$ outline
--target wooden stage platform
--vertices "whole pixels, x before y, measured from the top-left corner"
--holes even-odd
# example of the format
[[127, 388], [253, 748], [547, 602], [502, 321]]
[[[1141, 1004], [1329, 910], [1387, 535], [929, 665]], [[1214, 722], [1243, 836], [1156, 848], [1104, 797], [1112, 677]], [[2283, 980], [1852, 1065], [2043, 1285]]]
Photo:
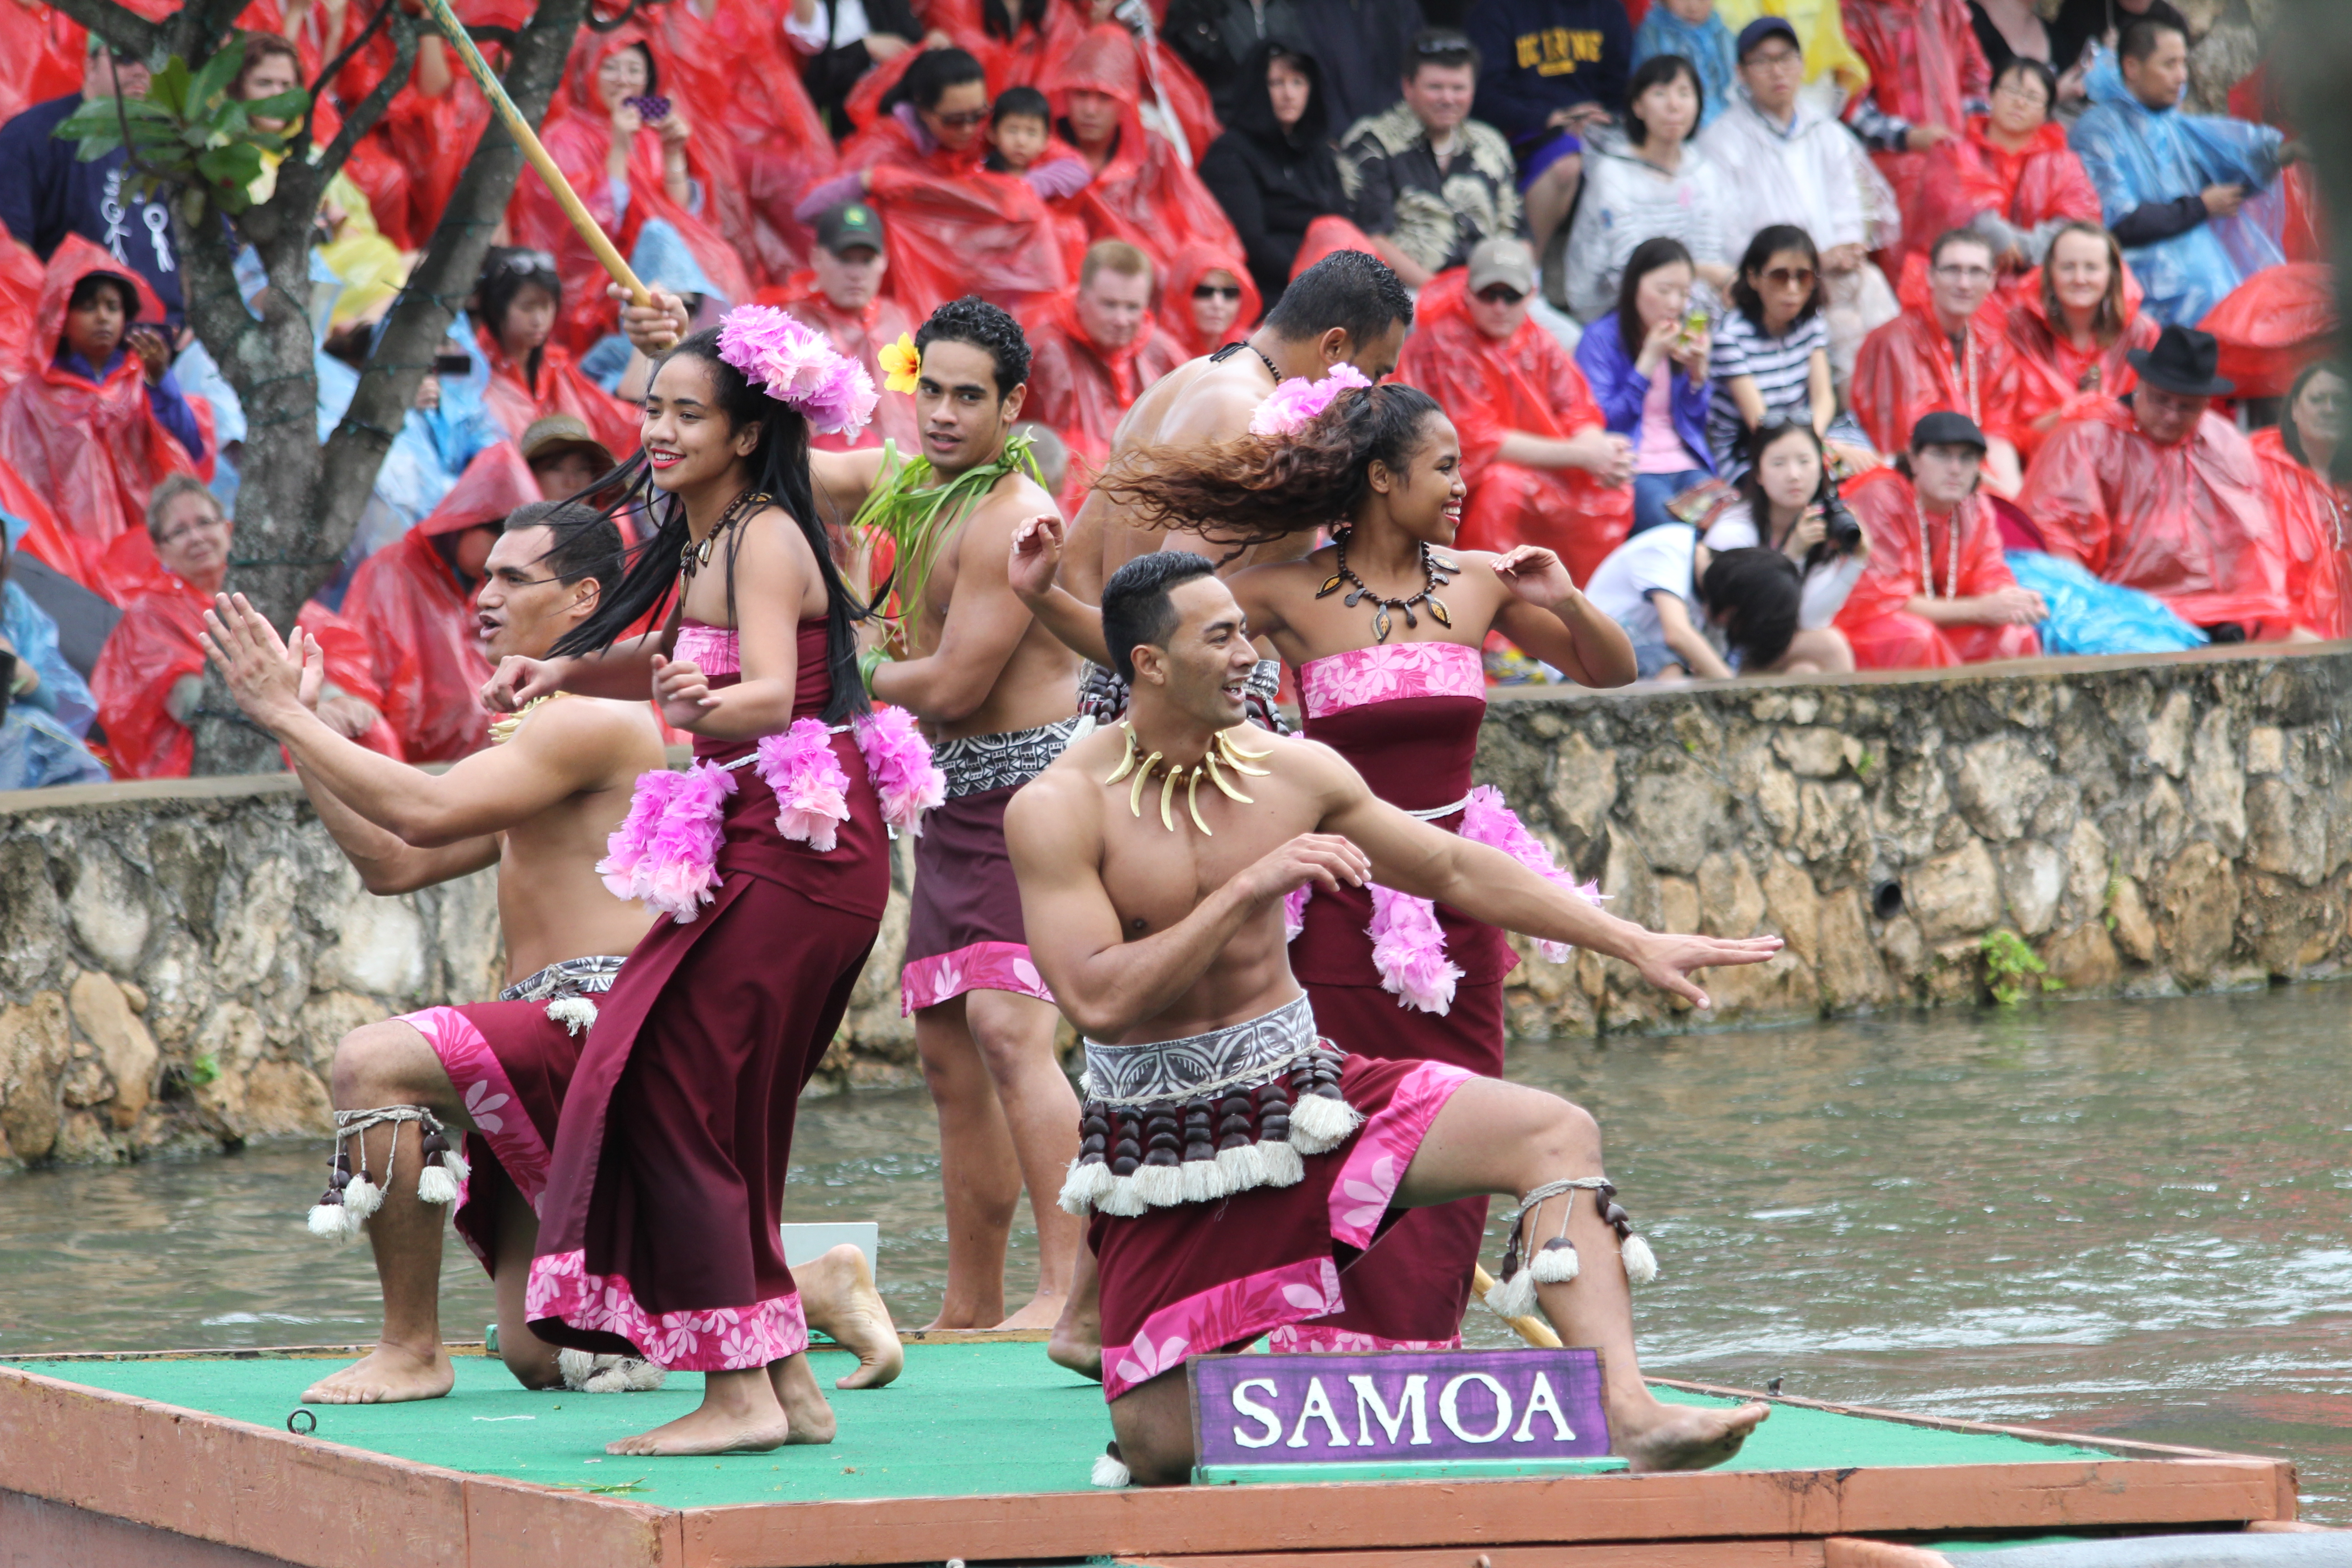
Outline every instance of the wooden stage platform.
[[[300, 1406], [298, 1395], [338, 1352], [255, 1352], [22, 1359], [0, 1364], [0, 1568], [60, 1563], [187, 1568], [799, 1568], [803, 1565], [1108, 1560], [1193, 1568], [1895, 1568], [1879, 1542], [2224, 1530], [2294, 1518], [2295, 1474], [2288, 1462], [1843, 1408], [1783, 1397], [1736, 1466], [1709, 1472], [1104, 1491], [1088, 1487], [1088, 1470], [1109, 1436], [1099, 1388], [1050, 1365], [1034, 1336], [913, 1337], [902, 1379], [887, 1390], [832, 1394], [840, 1428], [834, 1445], [705, 1459], [610, 1459], [603, 1443], [674, 1417], [698, 1398], [698, 1377], [680, 1374], [656, 1394], [523, 1393], [493, 1359], [464, 1357], [449, 1399], [391, 1406]], [[1695, 1403], [1746, 1395], [1702, 1385], [1661, 1383], [1662, 1396]], [[827, 1384], [847, 1362], [834, 1352], [816, 1358]], [[314, 1434], [288, 1431], [295, 1411], [316, 1416]]]

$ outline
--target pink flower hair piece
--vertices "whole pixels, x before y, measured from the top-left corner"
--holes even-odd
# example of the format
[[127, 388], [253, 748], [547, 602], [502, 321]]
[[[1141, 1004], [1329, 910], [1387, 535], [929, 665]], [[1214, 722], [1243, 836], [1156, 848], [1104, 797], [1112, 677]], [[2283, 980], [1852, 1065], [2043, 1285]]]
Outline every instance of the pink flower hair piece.
[[656, 913], [689, 924], [713, 898], [721, 879], [715, 870], [715, 858], [723, 837], [723, 801], [736, 791], [735, 779], [723, 769], [698, 763], [681, 772], [650, 771], [638, 777], [628, 815], [608, 839], [608, 855], [594, 868], [615, 897], [641, 901]]
[[1370, 884], [1372, 915], [1367, 931], [1373, 941], [1372, 962], [1381, 976], [1382, 988], [1399, 996], [1401, 1002], [1418, 1010], [1442, 1016], [1449, 1011], [1457, 982], [1465, 973], [1447, 958], [1444, 934], [1436, 919], [1433, 901]]
[[1284, 905], [1286, 941], [1295, 941], [1304, 931], [1304, 912], [1312, 891], [1311, 884], [1304, 884], [1286, 895]]
[[756, 767], [777, 798], [779, 830], [785, 838], [804, 842], [818, 852], [828, 852], [836, 847], [838, 826], [850, 816], [846, 795], [851, 783], [833, 750], [828, 728], [819, 720], [805, 718], [794, 721], [786, 733], [760, 738]]
[[1249, 427], [1250, 434], [1263, 437], [1293, 435], [1325, 411], [1343, 390], [1368, 387], [1372, 384], [1353, 366], [1343, 362], [1332, 366], [1319, 382], [1300, 377], [1284, 381], [1257, 405]]
[[922, 813], [944, 803], [946, 783], [943, 772], [934, 764], [930, 746], [917, 728], [913, 715], [902, 708], [881, 705], [854, 726], [856, 742], [880, 801], [885, 822], [912, 837], [920, 837]]
[[[1606, 900], [1596, 880], [1578, 883], [1572, 875], [1556, 865], [1549, 849], [1521, 823], [1496, 788], [1485, 785], [1474, 787], [1468, 795], [1460, 832], [1462, 837], [1499, 850], [1553, 882], [1575, 891], [1598, 909]], [[1573, 951], [1569, 944], [1538, 940], [1538, 952], [1549, 963], [1566, 963]]]
[[824, 335], [778, 307], [749, 304], [734, 308], [723, 318], [719, 330], [720, 357], [774, 398], [803, 416], [819, 434], [854, 434], [868, 424], [879, 398], [864, 366], [836, 352]]

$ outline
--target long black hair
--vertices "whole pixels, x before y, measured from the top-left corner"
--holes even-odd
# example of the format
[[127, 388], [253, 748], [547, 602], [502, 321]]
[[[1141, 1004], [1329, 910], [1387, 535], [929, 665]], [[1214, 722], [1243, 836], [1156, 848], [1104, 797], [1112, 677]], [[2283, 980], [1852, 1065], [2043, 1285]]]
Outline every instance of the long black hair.
[[[1672, 264], [1694, 265], [1690, 252], [1681, 241], [1670, 236], [1660, 235], [1643, 241], [1631, 255], [1622, 274], [1615, 314], [1620, 340], [1630, 361], [1638, 361], [1648, 330], [1640, 320], [1638, 295], [1641, 285], [1649, 274]], [[1669, 363], [1667, 374], [1671, 375], [1673, 368]]]
[[[472, 300], [478, 321], [487, 328], [502, 353], [504, 350], [503, 330], [508, 313], [524, 287], [538, 286], [550, 294], [561, 312], [563, 287], [553, 258], [549, 253], [525, 247], [494, 247], [487, 253]], [[530, 352], [523, 372], [535, 384], [543, 357], [544, 345]]]
[[985, 71], [974, 56], [961, 48], [952, 47], [926, 47], [878, 102], [879, 112], [889, 113], [903, 102], [920, 110], [935, 110], [947, 89], [971, 81], [985, 82]]
[[1705, 86], [1694, 64], [1684, 56], [1669, 54], [1654, 56], [1635, 69], [1623, 93], [1626, 139], [1635, 146], [1646, 146], [1650, 129], [1634, 109], [1639, 100], [1648, 89], [1680, 78], [1689, 80], [1696, 100], [1697, 111], [1691, 133], [1695, 135], [1705, 116]]
[[[826, 596], [827, 664], [833, 689], [822, 717], [830, 724], [866, 711], [869, 705], [857, 670], [856, 624], [871, 612], [850, 593], [835, 561], [834, 542], [817, 514], [809, 466], [809, 430], [806, 419], [755, 385], [719, 355], [719, 331], [714, 328], [693, 334], [665, 353], [654, 364], [655, 374], [672, 359], [682, 357], [703, 361], [711, 380], [714, 402], [732, 430], [756, 424], [761, 437], [747, 460], [751, 489], [766, 493], [795, 520], [817, 563]], [[681, 555], [691, 536], [681, 500], [655, 489], [642, 449], [592, 489], [619, 488], [619, 498], [604, 510], [608, 517], [642, 503], [659, 526], [632, 551], [627, 570], [600, 599], [596, 612], [557, 642], [553, 658], [601, 652], [648, 616], [666, 611], [673, 593], [679, 591]], [[742, 535], [739, 526], [725, 543], [726, 580], [731, 619], [735, 558]]]

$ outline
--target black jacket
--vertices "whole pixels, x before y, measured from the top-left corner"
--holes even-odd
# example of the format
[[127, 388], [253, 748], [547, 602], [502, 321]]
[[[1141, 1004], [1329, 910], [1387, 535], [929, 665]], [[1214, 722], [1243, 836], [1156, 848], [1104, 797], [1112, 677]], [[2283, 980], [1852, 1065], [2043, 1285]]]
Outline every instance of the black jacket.
[[[1281, 296], [1307, 225], [1318, 216], [1347, 213], [1347, 205], [1337, 166], [1318, 61], [1300, 46], [1269, 38], [1254, 48], [1244, 62], [1227, 131], [1212, 144], [1198, 169], [1202, 179], [1227, 213], [1244, 247], [1245, 258], [1267, 309]], [[1277, 125], [1265, 83], [1270, 59], [1277, 49], [1298, 56], [1313, 86], [1307, 109], [1299, 122], [1286, 132]]]
[[1220, 119], [1231, 120], [1235, 91], [1243, 80], [1242, 65], [1260, 41], [1274, 37], [1298, 37], [1306, 36], [1292, 0], [1171, 0], [1160, 35], [1195, 73], [1210, 93]]

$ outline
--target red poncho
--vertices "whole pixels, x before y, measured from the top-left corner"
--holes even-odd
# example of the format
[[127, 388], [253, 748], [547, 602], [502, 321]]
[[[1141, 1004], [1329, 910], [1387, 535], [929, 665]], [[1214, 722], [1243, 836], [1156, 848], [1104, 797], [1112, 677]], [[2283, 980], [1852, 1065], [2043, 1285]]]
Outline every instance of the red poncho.
[[[641, 127], [628, 147], [626, 210], [619, 208], [605, 163], [614, 135], [595, 80], [601, 62], [621, 49], [642, 44], [654, 54], [666, 84], [672, 68], [645, 31], [635, 26], [593, 38], [593, 44], [574, 49], [565, 88], [551, 107], [541, 138], [550, 154], [600, 227], [625, 258], [633, 253], [646, 221], [657, 217], [674, 226], [719, 294], [731, 304], [748, 300], [754, 290], [741, 259], [713, 226], [672, 198], [663, 185], [664, 148], [658, 132]], [[515, 243], [548, 251], [555, 257], [566, 296], [557, 336], [573, 353], [583, 353], [616, 329], [617, 312], [604, 294], [608, 275], [565, 216], [544, 181], [532, 174], [519, 181], [507, 213]], [[721, 127], [688, 117], [688, 165], [708, 196], [723, 175], [732, 175], [731, 159], [713, 156], [709, 149], [725, 147]]]
[[86, 29], [47, 5], [12, 4], [0, 7], [0, 124], [32, 105], [79, 92], [83, 80]]
[[[2012, 153], [1992, 142], [1986, 116], [1969, 119], [1964, 132], [1924, 153], [1924, 173], [1903, 219], [1903, 252], [1923, 251], [1947, 231], [1968, 227], [1979, 214], [1990, 212], [2022, 231], [2058, 218], [2103, 222], [2101, 201], [2080, 160], [2068, 146], [2064, 125], [2047, 122], [2025, 150]], [[2011, 277], [2002, 285], [2013, 304], [2020, 279]]]
[[1928, 310], [1916, 305], [1867, 336], [1859, 353], [1851, 386], [1852, 410], [1878, 450], [1903, 451], [1918, 419], [1929, 412], [1948, 409], [1969, 415], [1988, 436], [2015, 441], [2018, 382], [2015, 355], [2004, 335], [1991, 327], [1990, 312], [1981, 310], [1966, 328], [1964, 359]]
[[885, 438], [895, 440], [901, 455], [916, 455], [918, 434], [912, 395], [886, 390], [886, 374], [877, 359], [880, 349], [911, 333], [916, 323], [908, 310], [885, 293], [855, 315], [836, 308], [817, 289], [813, 272], [796, 274], [785, 286], [761, 290], [759, 302], [782, 307], [800, 321], [826, 333], [836, 350], [864, 365], [879, 396], [872, 422], [854, 437], [841, 434], [810, 436], [812, 448], [836, 451], [880, 445]]
[[[166, 704], [173, 687], [184, 677], [202, 673], [205, 659], [198, 636], [213, 596], [168, 574], [149, 593], [131, 601], [108, 639], [90, 674], [90, 685], [118, 778], [186, 778], [193, 764], [193, 732], [170, 714]], [[319, 639], [330, 684], [383, 711], [383, 703], [363, 639], [344, 620], [314, 600], [299, 612], [296, 624]], [[398, 760], [403, 752], [391, 727], [381, 718], [359, 741], [370, 749]]]
[[0, 392], [4, 392], [37, 366], [36, 326], [46, 270], [38, 258], [26, 246], [9, 236], [4, 225], [0, 225]]
[[1465, 272], [1444, 273], [1421, 291], [1413, 332], [1406, 341], [1395, 379], [1425, 390], [1443, 406], [1457, 429], [1470, 492], [1457, 543], [1464, 549], [1503, 551], [1526, 542], [1553, 549], [1580, 585], [1627, 534], [1632, 520], [1632, 489], [1608, 488], [1585, 469], [1536, 469], [1496, 459], [1504, 437], [1513, 431], [1561, 440], [1606, 422], [1572, 356], [1534, 320], [1524, 321], [1509, 341], [1498, 342], [1480, 331], [1468, 317], [1465, 302]]
[[2338, 324], [2333, 268], [2315, 263], [2290, 263], [2258, 270], [2214, 307], [2199, 325], [2219, 340], [2219, 374], [2234, 383], [2238, 398], [2284, 396], [2304, 365], [2334, 353]]
[[2046, 316], [2038, 269], [2024, 279], [2023, 299], [2007, 315], [2004, 334], [2016, 359], [2015, 441], [2030, 464], [2077, 396], [2111, 399], [2128, 395], [2137, 384], [2128, 355], [2131, 350], [2151, 348], [2160, 334], [2160, 324], [2140, 311], [2141, 289], [2126, 268], [2122, 303], [2124, 326], [2115, 343], [2105, 348], [2078, 349], [2063, 332], [2054, 330]]
[[1056, 209], [1078, 217], [1087, 243], [1107, 238], [1123, 239], [1145, 250], [1160, 276], [1171, 270], [1174, 257], [1191, 244], [1206, 242], [1237, 253], [1243, 248], [1229, 219], [1194, 172], [1163, 137], [1144, 128], [1139, 113], [1143, 89], [1136, 44], [1124, 28], [1108, 23], [1090, 29], [1037, 85], [1047, 94], [1057, 119], [1066, 115], [1068, 92], [1091, 89], [1118, 100], [1121, 124], [1112, 155], [1083, 190], [1055, 204]]
[[519, 439], [530, 424], [551, 414], [568, 414], [584, 420], [598, 441], [619, 458], [636, 451], [643, 415], [637, 408], [609, 395], [580, 371], [570, 352], [552, 340], [541, 349], [537, 382], [529, 380], [525, 365], [508, 358], [487, 325], [477, 328], [477, 342], [488, 363], [490, 374], [483, 394], [485, 404], [512, 437]]
[[[1871, 70], [1869, 98], [1881, 111], [1916, 125], [1938, 124], [1958, 134], [1967, 124], [1966, 102], [1989, 99], [1991, 82], [1990, 65], [1975, 36], [1967, 0], [1843, 0], [1840, 8], [1846, 37]], [[1927, 153], [1873, 153], [1874, 161], [1894, 187], [1904, 214], [1913, 211], [1927, 170]], [[1930, 243], [1937, 231], [1916, 237], [1915, 243]]]
[[[973, 160], [959, 174], [941, 174], [931, 163], [953, 156], [942, 149], [911, 162], [878, 162], [871, 167], [869, 199], [885, 218], [891, 260], [884, 289], [915, 316], [926, 316], [941, 302], [973, 293], [1018, 316], [1067, 288], [1070, 274], [1055, 218], [1028, 183], [1015, 175], [985, 171]], [[905, 128], [894, 118], [876, 123], [906, 137]], [[870, 130], [853, 140], [852, 151], [877, 132]]]
[[1186, 354], [1147, 314], [1137, 338], [1120, 351], [1104, 351], [1087, 335], [1072, 296], [1065, 293], [1024, 326], [1034, 354], [1022, 417], [1044, 424], [1062, 436], [1072, 458], [1063, 499], [1082, 498], [1095, 472], [1108, 458], [1118, 423], [1144, 390], [1185, 361]]
[[2352, 509], [2352, 496], [2288, 453], [2281, 426], [2271, 426], [2254, 433], [2249, 441], [2261, 466], [2261, 485], [2284, 550], [2286, 594], [2294, 624], [2329, 640], [2352, 637], [2352, 528], [2347, 527], [2347, 509]]
[[[1985, 500], [1972, 496], [1945, 519], [1925, 518], [1910, 481], [1890, 468], [1867, 473], [1845, 488], [1843, 493], [1864, 530], [1872, 555], [1833, 623], [1848, 638], [1860, 668], [1943, 668], [1993, 659], [2035, 657], [2041, 649], [2033, 628], [2021, 626], [1938, 626], [1906, 608], [1914, 597], [1969, 598], [2016, 585], [2003, 559], [2000, 530]], [[1932, 588], [1923, 574], [1922, 521], [1927, 532], [1927, 568], [1932, 570]]]
[[[1188, 358], [1208, 353], [1227, 342], [1243, 340], [1252, 331], [1263, 310], [1263, 301], [1246, 264], [1238, 251], [1225, 251], [1213, 245], [1198, 243], [1184, 247], [1174, 258], [1161, 285], [1158, 318], [1160, 327]], [[1213, 341], [1207, 341], [1196, 327], [1192, 313], [1192, 292], [1211, 272], [1221, 270], [1228, 273], [1242, 291], [1237, 316], [1226, 332]]]
[[[94, 384], [55, 364], [69, 297], [81, 279], [97, 272], [129, 279], [138, 291], [141, 321], [158, 322], [163, 312], [148, 284], [84, 237], [69, 234], [57, 248], [47, 266], [30, 341], [34, 363], [0, 402], [0, 458], [46, 499], [65, 529], [100, 550], [126, 530], [144, 530], [144, 509], [152, 486], [171, 472], [195, 473], [196, 464], [152, 412], [140, 357], [126, 351], [102, 383]], [[193, 401], [201, 424], [209, 405]]]
[[344, 602], [344, 615], [366, 640], [384, 701], [379, 705], [391, 721], [409, 762], [451, 762], [480, 748], [487, 741], [488, 716], [478, 701], [478, 689], [493, 671], [477, 641], [469, 592], [434, 542], [480, 525], [499, 526], [512, 509], [542, 499], [530, 469], [512, 443], [499, 443], [478, 455], [439, 506], [399, 540], [371, 555], [356, 571]]
[[2247, 441], [2226, 418], [2209, 411], [2186, 441], [2162, 447], [2138, 430], [2130, 407], [2108, 401], [2059, 425], [2031, 472], [2017, 503], [2041, 531], [2051, 553], [2078, 562], [2100, 578], [2153, 595], [2194, 626], [2237, 622], [2257, 641], [2284, 637], [2291, 625], [2279, 531], [2267, 514], [2258, 461]]

